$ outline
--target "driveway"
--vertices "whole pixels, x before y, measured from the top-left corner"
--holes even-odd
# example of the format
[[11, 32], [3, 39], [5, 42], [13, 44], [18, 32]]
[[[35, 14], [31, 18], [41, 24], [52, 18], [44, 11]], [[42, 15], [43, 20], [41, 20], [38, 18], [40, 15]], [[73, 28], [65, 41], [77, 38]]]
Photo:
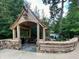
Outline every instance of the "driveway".
[[77, 49], [72, 52], [66, 53], [41, 53], [31, 52], [19, 50], [8, 49], [0, 50], [0, 59], [79, 59], [79, 45], [78, 43]]

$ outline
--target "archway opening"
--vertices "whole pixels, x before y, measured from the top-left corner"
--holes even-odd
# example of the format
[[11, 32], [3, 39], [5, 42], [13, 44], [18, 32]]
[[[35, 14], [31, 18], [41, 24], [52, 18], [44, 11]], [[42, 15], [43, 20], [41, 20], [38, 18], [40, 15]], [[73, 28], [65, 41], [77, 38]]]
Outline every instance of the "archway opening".
[[37, 24], [33, 22], [24, 22], [20, 24], [20, 36], [22, 43], [22, 44], [27, 43], [32, 43], [36, 44], [37, 38]]
[[20, 37], [22, 45], [22, 50], [30, 51], [35, 52], [36, 50], [37, 37], [37, 23], [26, 21], [28, 22], [24, 22], [20, 24]]

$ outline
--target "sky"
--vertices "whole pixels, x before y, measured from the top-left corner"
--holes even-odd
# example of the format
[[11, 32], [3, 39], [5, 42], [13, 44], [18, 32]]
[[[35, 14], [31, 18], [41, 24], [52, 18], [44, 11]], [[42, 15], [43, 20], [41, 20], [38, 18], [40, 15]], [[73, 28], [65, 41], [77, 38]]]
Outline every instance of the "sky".
[[[32, 11], [34, 11], [36, 7], [36, 5], [39, 11], [40, 16], [42, 17], [42, 10], [45, 10], [43, 12], [45, 17], [46, 16], [48, 18], [50, 18], [50, 14], [49, 5], [44, 5], [42, 1], [43, 0], [24, 0], [30, 3], [31, 4], [30, 8], [31, 6]], [[66, 16], [68, 11], [68, 0], [67, 1], [66, 3], [65, 1], [64, 8], [64, 15], [62, 16]], [[57, 5], [60, 7], [61, 5], [62, 4]]]
[[68, 11], [69, 4], [68, 0], [67, 0], [64, 5], [64, 15], [62, 16], [66, 16]]

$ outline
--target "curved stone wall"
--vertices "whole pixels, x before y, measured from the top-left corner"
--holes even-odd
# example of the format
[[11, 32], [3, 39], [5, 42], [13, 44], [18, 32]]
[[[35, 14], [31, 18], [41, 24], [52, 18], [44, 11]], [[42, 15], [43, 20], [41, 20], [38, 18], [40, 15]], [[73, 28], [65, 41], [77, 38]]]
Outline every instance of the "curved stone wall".
[[53, 53], [60, 52], [69, 52], [75, 50], [76, 46], [77, 46], [78, 38], [73, 38], [68, 41], [39, 41], [38, 50], [40, 52], [46, 52], [50, 53], [55, 52]]
[[21, 45], [20, 40], [16, 39], [15, 40], [9, 39], [2, 39], [4, 40], [0, 40], [0, 49], [6, 49], [4, 48], [9, 49], [20, 49], [21, 47]]

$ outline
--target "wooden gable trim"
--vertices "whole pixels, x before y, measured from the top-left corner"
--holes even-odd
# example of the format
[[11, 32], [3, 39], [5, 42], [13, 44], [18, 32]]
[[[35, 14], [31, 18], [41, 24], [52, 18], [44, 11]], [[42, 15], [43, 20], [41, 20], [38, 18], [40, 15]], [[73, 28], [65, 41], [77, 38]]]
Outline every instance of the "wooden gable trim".
[[24, 8], [21, 13], [16, 20], [10, 27], [11, 30], [13, 27], [19, 20], [23, 14], [24, 12]]
[[39, 24], [46, 29], [48, 28], [40, 21], [40, 19], [31, 11], [32, 10], [28, 8], [32, 14], [32, 17], [33, 15], [36, 19], [37, 21], [38, 19]]
[[[38, 23], [43, 27], [47, 29], [47, 28], [37, 17], [31, 10], [29, 7], [28, 9], [31, 13], [34, 18], [36, 18], [37, 21], [38, 19]], [[24, 12], [27, 12], [23, 9], [20, 15], [17, 19], [10, 27], [10, 29], [13, 29], [13, 27], [16, 23], [17, 25], [17, 23], [22, 16]]]

